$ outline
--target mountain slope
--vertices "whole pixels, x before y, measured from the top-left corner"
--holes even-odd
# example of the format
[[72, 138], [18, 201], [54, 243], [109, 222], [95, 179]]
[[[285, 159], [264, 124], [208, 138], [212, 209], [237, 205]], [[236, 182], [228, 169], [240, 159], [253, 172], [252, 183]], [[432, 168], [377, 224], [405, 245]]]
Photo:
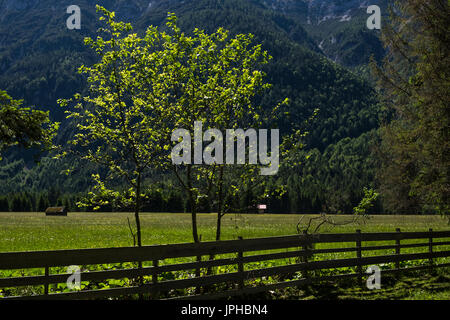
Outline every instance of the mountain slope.
[[98, 17], [95, 12], [95, 3], [99, 2], [112, 10], [117, 10], [120, 18], [136, 19], [145, 12], [144, 1], [99, 1], [81, 0], [77, 2], [81, 9], [82, 30], [67, 30], [66, 21], [69, 16], [65, 10], [73, 3], [67, 0], [60, 1], [44, 0], [0, 0], [0, 87], [8, 91], [13, 97], [25, 99], [26, 103], [39, 106], [45, 109], [52, 109], [52, 115], [59, 120], [62, 115], [54, 106], [58, 97], [69, 97], [78, 89], [83, 86], [83, 79], [77, 75], [76, 70], [81, 64], [94, 62], [94, 55], [87, 50], [83, 43], [84, 37], [94, 35], [99, 26]]
[[[68, 15], [65, 11], [70, 1], [61, 1], [56, 4], [48, 0], [0, 0], [0, 88], [6, 89], [13, 97], [25, 99], [26, 103], [49, 109], [54, 119], [62, 119], [63, 114], [56, 105], [56, 99], [68, 97], [84, 89], [84, 79], [75, 72], [79, 65], [93, 63], [96, 58], [83, 44], [83, 36], [95, 36], [95, 31], [98, 27], [98, 17], [95, 13], [95, 2], [100, 3], [110, 10], [117, 10], [117, 16], [133, 24], [137, 32], [143, 32], [149, 24], [163, 27], [168, 12], [174, 12], [179, 16], [180, 26], [188, 32], [197, 27], [213, 32], [219, 27], [224, 27], [234, 33], [254, 33], [256, 43], [262, 43], [264, 48], [273, 56], [273, 61], [266, 67], [267, 81], [273, 84], [272, 90], [262, 98], [263, 105], [270, 108], [286, 97], [290, 98], [289, 115], [274, 125], [284, 130], [303, 123], [318, 108], [320, 113], [308, 129], [307, 148], [317, 153], [323, 153], [329, 146], [334, 145], [345, 139], [346, 144], [377, 127], [379, 111], [373, 90], [370, 85], [345, 68], [329, 60], [318, 46], [316, 35], [308, 31], [308, 24], [298, 18], [303, 14], [301, 1], [226, 0], [205, 0], [101, 1], [79, 0], [82, 13], [82, 30], [69, 30], [64, 26]], [[26, 157], [26, 163], [20, 162], [21, 150], [13, 150], [0, 171], [0, 193], [22, 190], [48, 190], [51, 186], [67, 192], [85, 191], [89, 186], [89, 171], [81, 166], [76, 176], [69, 177], [58, 175], [65, 163], [55, 163], [46, 157], [38, 168]], [[352, 181], [358, 180], [358, 186], [370, 183], [369, 178], [360, 179], [356, 170], [348, 179]], [[70, 125], [65, 123], [59, 139], [62, 143], [72, 131]], [[356, 167], [363, 157], [348, 157], [351, 166]], [[309, 198], [326, 197], [321, 188]], [[323, 181], [315, 181], [315, 184], [326, 185], [327, 175]], [[310, 16], [311, 24], [321, 16]], [[296, 11], [287, 5], [297, 6]], [[351, 201], [360, 195], [356, 192]]]
[[383, 16], [387, 14], [388, 0], [305, 0], [301, 1], [291, 0], [261, 0], [264, 4], [272, 9], [283, 13], [287, 16], [298, 21], [305, 29], [325, 55], [334, 61], [349, 67], [355, 67], [367, 65], [370, 55], [374, 55], [375, 59], [380, 60], [384, 55], [384, 50], [379, 39], [379, 32], [374, 30], [367, 29], [366, 22], [369, 16], [366, 9], [370, 5], [377, 5], [381, 8], [381, 12]]
[[[373, 113], [365, 109], [374, 103], [370, 87], [343, 69], [330, 63], [314, 52], [320, 51], [299, 23], [277, 11], [269, 10], [259, 1], [231, 0], [200, 0], [172, 1], [152, 1], [150, 6], [143, 1], [104, 1], [104, 5], [113, 10], [118, 10], [118, 16], [132, 21], [138, 31], [143, 31], [148, 24], [162, 25], [169, 10], [179, 15], [181, 27], [188, 31], [200, 26], [211, 33], [221, 25], [235, 33], [255, 33], [255, 43], [262, 43], [275, 60], [268, 68], [268, 81], [274, 84], [273, 96], [265, 100], [268, 107], [287, 96], [293, 100], [290, 122], [302, 122], [318, 107], [321, 111], [320, 118], [323, 125], [316, 126], [309, 143], [322, 148], [347, 136], [355, 136], [374, 127]], [[93, 36], [98, 26], [97, 17], [94, 11], [94, 1], [81, 0], [82, 16], [82, 30], [68, 30], [65, 26], [66, 15], [64, 8], [69, 2], [62, 1], [55, 6], [52, 1], [22, 0], [14, 4], [4, 0], [1, 5], [6, 10], [2, 12], [0, 30], [0, 64], [1, 68], [0, 85], [16, 98], [24, 98], [26, 103], [50, 109], [56, 119], [61, 120], [62, 111], [55, 107], [57, 98], [67, 97], [82, 89], [84, 85], [83, 78], [76, 74], [77, 66], [92, 63], [95, 57], [83, 44], [83, 36]], [[8, 27], [12, 20], [17, 21], [12, 27]]]

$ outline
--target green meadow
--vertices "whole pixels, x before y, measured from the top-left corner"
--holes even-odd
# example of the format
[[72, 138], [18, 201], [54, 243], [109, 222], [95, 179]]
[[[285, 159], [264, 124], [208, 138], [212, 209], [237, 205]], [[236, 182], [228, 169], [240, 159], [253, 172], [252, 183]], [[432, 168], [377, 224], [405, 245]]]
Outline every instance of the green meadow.
[[[133, 241], [127, 219], [134, 230], [134, 213], [69, 213], [67, 217], [53, 217], [47, 216], [43, 213], [8, 213], [0, 213], [0, 252], [69, 249], [133, 246]], [[246, 238], [292, 235], [297, 233], [297, 224], [303, 215], [291, 214], [274, 215], [264, 214], [228, 214], [223, 219], [222, 240], [235, 239], [239, 236]], [[449, 226], [446, 220], [439, 216], [411, 216], [374, 215], [363, 223], [357, 223], [341, 226], [329, 226], [321, 228], [321, 232], [329, 232], [333, 233], [350, 232], [360, 229], [364, 232], [392, 232], [399, 228], [403, 231], [427, 231], [431, 228], [435, 230], [448, 230]], [[143, 245], [151, 245], [192, 242], [190, 214], [160, 213], [142, 213], [141, 218]], [[202, 237], [202, 241], [214, 241], [215, 235], [216, 214], [199, 214], [198, 221], [199, 233]], [[349, 214], [335, 217], [336, 222], [345, 222], [353, 219]], [[307, 215], [302, 220], [304, 224], [313, 215]]]
[[[69, 213], [67, 217], [48, 217], [43, 213], [0, 213], [0, 252], [71, 249], [133, 246], [133, 239], [130, 232], [130, 226], [134, 229], [134, 213]], [[430, 275], [428, 273], [406, 274], [400, 282], [396, 279], [382, 290], [375, 293], [355, 287], [353, 282], [341, 284], [330, 284], [326, 296], [322, 296], [324, 285], [312, 286], [308, 292], [288, 289], [274, 292], [264, 298], [273, 299], [307, 299], [312, 298], [327, 299], [447, 299], [450, 295], [450, 279], [446, 274], [449, 268], [443, 268], [438, 274]], [[297, 234], [297, 224], [303, 215], [289, 214], [276, 215], [262, 214], [227, 214], [223, 220], [222, 239], [251, 238], [290, 235]], [[449, 229], [448, 221], [439, 216], [397, 216], [375, 215], [362, 222], [339, 226], [329, 226], [322, 228], [321, 232], [335, 233], [352, 232], [359, 228], [362, 232], [392, 232], [399, 228], [403, 231], [427, 231], [431, 228], [436, 231]], [[141, 213], [143, 245], [151, 245], [192, 242], [190, 214], [158, 213]], [[198, 219], [199, 233], [202, 237], [202, 241], [213, 241], [215, 237], [216, 214], [199, 214]], [[250, 270], [296, 262], [290, 258], [246, 264], [245, 269]], [[352, 258], [356, 256], [354, 252], [315, 255], [313, 260]], [[0, 272], [0, 276], [12, 276], [20, 274], [35, 275], [42, 274], [43, 269], [30, 269]], [[322, 275], [357, 271], [354, 267], [317, 271]], [[317, 244], [316, 248], [353, 247], [354, 243]], [[364, 251], [363, 256], [394, 254], [395, 250]], [[429, 260], [401, 262], [401, 268], [427, 264]], [[0, 290], [0, 295], [24, 295], [24, 289]], [[236, 266], [217, 267], [216, 273], [236, 272]], [[86, 266], [90, 270], [105, 270], [118, 267], [114, 265]], [[425, 252], [429, 249], [426, 247], [402, 249], [402, 253]], [[336, 222], [345, 223], [353, 218], [349, 214], [334, 217]], [[392, 241], [376, 241], [362, 245], [379, 245], [392, 244]], [[427, 243], [427, 239], [409, 240], [404, 243]], [[178, 263], [181, 259], [168, 259], [160, 264]], [[65, 288], [62, 284], [51, 288], [52, 293]], [[42, 293], [43, 288], [29, 289], [31, 294]], [[62, 267], [51, 268], [52, 273], [65, 272]], [[436, 263], [450, 263], [449, 258], [436, 259]], [[177, 278], [189, 277], [189, 273], [180, 273], [173, 276]], [[393, 263], [379, 266], [383, 269], [393, 269]], [[112, 280], [101, 285], [109, 287], [117, 284]], [[450, 250], [450, 245], [444, 245], [435, 250]], [[133, 267], [132, 263], [124, 263], [119, 267]], [[312, 215], [305, 215], [302, 221], [307, 222]], [[168, 275], [161, 275], [159, 281], [164, 281]], [[194, 261], [193, 258], [183, 258], [182, 261]], [[265, 279], [267, 283], [277, 280]]]

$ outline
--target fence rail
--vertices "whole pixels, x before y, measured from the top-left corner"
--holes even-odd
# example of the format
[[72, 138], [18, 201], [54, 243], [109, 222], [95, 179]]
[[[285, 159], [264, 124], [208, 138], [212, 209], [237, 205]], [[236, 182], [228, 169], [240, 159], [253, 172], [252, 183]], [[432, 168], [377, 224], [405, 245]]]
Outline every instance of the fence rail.
[[[115, 248], [0, 253], [0, 270], [44, 268], [44, 275], [0, 278], [0, 288], [13, 288], [25, 286], [44, 286], [44, 294], [25, 296], [6, 297], [5, 299], [89, 299], [148, 294], [154, 297], [161, 293], [176, 289], [197, 288], [197, 294], [173, 298], [181, 299], [216, 298], [249, 294], [292, 286], [298, 286], [323, 280], [351, 278], [356, 277], [362, 279], [364, 265], [395, 263], [395, 268], [383, 272], [399, 272], [403, 270], [418, 270], [450, 266], [450, 263], [435, 264], [435, 259], [450, 257], [450, 250], [435, 251], [435, 247], [450, 246], [450, 231], [402, 232], [398, 228], [396, 232], [384, 233], [363, 233], [358, 230], [354, 233], [332, 234], [307, 234], [277, 237], [231, 240], [210, 242]], [[51, 267], [76, 266], [121, 263], [126, 262], [151, 262], [152, 266], [113, 270], [81, 272], [81, 281], [102, 281], [112, 279], [141, 279], [132, 286], [97, 290], [87, 290], [58, 293], [49, 293], [50, 284], [65, 283], [71, 274], [50, 274]], [[246, 265], [250, 263], [289, 258], [296, 258], [295, 263], [251, 270], [246, 270]], [[258, 286], [246, 286], [246, 280], [270, 276], [291, 276], [290, 280]], [[356, 267], [356, 272], [347, 274], [338, 274], [327, 276], [311, 277], [310, 271], [346, 267]], [[195, 269], [195, 277], [190, 278], [158, 281], [158, 276], [164, 273]], [[200, 270], [229, 265], [236, 266], [236, 272], [201, 275]], [[348, 258], [314, 261], [319, 255], [329, 253], [352, 253], [356, 253], [355, 258]], [[200, 293], [199, 288], [207, 288], [222, 283], [236, 284], [235, 288], [222, 290], [224, 292]], [[402, 261], [424, 260], [429, 262], [425, 265], [405, 268], [399, 267]], [[162, 265], [161, 261], [175, 258], [197, 258], [196, 262], [182, 262]], [[396, 254], [368, 256], [364, 256], [362, 252], [385, 250], [394, 249]], [[328, 243], [354, 243], [338, 248], [326, 248], [316, 249], [315, 245]], [[236, 256], [202, 261], [201, 256], [216, 256], [234, 254]], [[421, 248], [426, 248], [427, 252], [401, 253], [402, 249]], [[392, 241], [396, 243], [386, 245], [363, 245], [375, 241]], [[402, 240], [422, 240], [426, 240], [421, 243], [402, 243]], [[281, 252], [260, 253], [260, 251], [285, 250]], [[151, 277], [151, 281], [142, 281], [144, 276]], [[292, 281], [292, 274], [297, 274], [297, 278]], [[257, 254], [245, 255], [250, 252]]]

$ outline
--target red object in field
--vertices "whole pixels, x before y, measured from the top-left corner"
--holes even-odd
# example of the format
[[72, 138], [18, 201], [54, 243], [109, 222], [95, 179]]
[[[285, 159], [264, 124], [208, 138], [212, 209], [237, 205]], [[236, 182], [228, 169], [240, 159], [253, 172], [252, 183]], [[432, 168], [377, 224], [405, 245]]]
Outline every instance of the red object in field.
[[263, 212], [267, 209], [267, 205], [263, 204], [258, 204], [260, 205], [257, 205], [258, 212], [261, 213], [265, 213]]

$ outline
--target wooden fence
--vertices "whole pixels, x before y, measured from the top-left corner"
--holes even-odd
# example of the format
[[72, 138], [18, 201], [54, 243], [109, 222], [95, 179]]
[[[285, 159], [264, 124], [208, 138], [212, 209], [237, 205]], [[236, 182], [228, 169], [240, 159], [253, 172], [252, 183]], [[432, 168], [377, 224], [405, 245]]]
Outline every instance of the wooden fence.
[[[305, 285], [317, 281], [336, 279], [355, 278], [362, 282], [364, 274], [363, 266], [390, 263], [395, 267], [381, 272], [399, 272], [405, 270], [417, 270], [450, 266], [447, 260], [439, 264], [434, 261], [439, 258], [450, 257], [450, 250], [436, 250], [436, 246], [450, 246], [450, 231], [402, 232], [398, 228], [396, 232], [380, 233], [363, 233], [358, 230], [354, 233], [326, 234], [309, 234], [240, 240], [133, 247], [25, 252], [0, 253], [0, 270], [10, 270], [40, 268], [45, 270], [44, 275], [0, 278], [0, 288], [12, 288], [32, 286], [44, 286], [43, 294], [27, 296], [12, 296], [3, 299], [103, 299], [111, 297], [127, 297], [133, 295], [148, 295], [152, 298], [164, 297], [164, 293], [177, 289], [196, 288], [194, 294], [173, 297], [179, 299], [213, 299], [232, 296], [239, 296], [288, 287]], [[132, 262], [142, 267], [134, 267], [125, 269], [81, 272], [81, 281], [104, 281], [108, 279], [137, 279], [132, 286], [56, 293], [49, 292], [49, 285], [65, 283], [71, 274], [50, 274], [51, 268], [74, 265], [82, 266]], [[277, 266], [249, 270], [248, 266], [252, 263], [273, 260], [288, 262]], [[186, 270], [194, 270], [188, 278], [167, 280], [159, 275]], [[217, 266], [236, 266], [235, 271], [224, 273], [211, 273], [201, 272]], [[246, 281], [269, 277], [279, 280], [274, 283], [256, 286]], [[350, 253], [353, 257], [334, 259], [318, 259], [320, 255], [329, 253], [342, 255]], [[401, 262], [420, 260], [426, 264], [401, 269]], [[391, 250], [393, 254], [366, 256], [362, 253], [380, 250]], [[175, 263], [160, 264], [168, 259], [189, 257], [195, 260], [188, 262], [183, 261]], [[330, 275], [314, 277], [313, 270], [324, 270], [331, 269]], [[425, 248], [424, 252], [402, 253], [402, 249]], [[354, 267], [351, 273], [337, 274], [338, 268]], [[223, 291], [217, 290], [207, 291], [216, 284], [227, 284]], [[374, 241], [388, 241], [393, 243], [379, 245], [369, 245]], [[323, 244], [335, 243], [333, 248], [325, 248]], [[216, 256], [215, 260], [201, 260], [212, 256]], [[251, 256], [244, 253], [257, 252]], [[336, 243], [345, 245], [336, 248]]]

